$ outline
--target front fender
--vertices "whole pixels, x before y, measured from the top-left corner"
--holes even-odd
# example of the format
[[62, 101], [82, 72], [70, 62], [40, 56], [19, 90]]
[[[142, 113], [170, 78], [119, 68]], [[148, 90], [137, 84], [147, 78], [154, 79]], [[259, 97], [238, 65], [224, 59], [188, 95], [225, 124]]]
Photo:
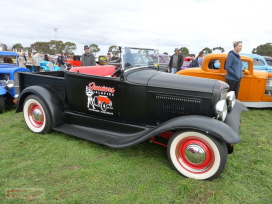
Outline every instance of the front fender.
[[48, 67], [46, 66], [40, 66], [40, 68], [42, 68], [46, 71], [50, 71]]
[[229, 126], [237, 133], [239, 132], [241, 119], [241, 112], [244, 111], [248, 111], [247, 107], [242, 103], [236, 99], [235, 104], [232, 110], [228, 112], [228, 113], [224, 122], [225, 123]]
[[182, 116], [172, 119], [152, 128], [148, 128], [139, 133], [133, 134], [129, 137], [120, 139], [118, 136], [109, 138], [105, 143], [108, 146], [115, 148], [122, 148], [134, 145], [149, 139], [150, 138], [160, 134], [164, 132], [175, 131], [190, 131], [194, 130], [218, 139], [222, 140], [228, 144], [235, 144], [239, 142], [240, 138], [238, 134], [229, 126], [223, 122], [219, 121], [219, 120], [204, 116], [194, 115], [189, 116]]
[[54, 66], [54, 71], [60, 71], [60, 67], [58, 66]]
[[31, 86], [29, 87], [28, 87], [22, 91], [19, 97], [19, 100], [17, 108], [15, 112], [17, 113], [22, 111], [23, 109], [23, 105], [25, 100], [28, 95], [33, 94], [37, 95], [39, 98], [45, 102], [52, 118], [53, 124], [53, 128], [54, 128], [63, 124], [64, 124], [64, 118], [65, 104], [62, 99], [61, 97], [55, 90], [48, 86]]
[[5, 95], [7, 92], [7, 90], [1, 86], [0, 87], [0, 95]]
[[173, 119], [161, 124], [154, 129], [153, 131], [159, 131], [160, 133], [168, 131], [185, 130], [197, 130], [203, 133], [222, 140], [229, 144], [235, 144], [239, 142], [240, 138], [238, 134], [228, 125], [223, 122], [216, 119], [211, 118], [204, 116], [193, 115], [191, 116], [183, 116], [176, 118]]

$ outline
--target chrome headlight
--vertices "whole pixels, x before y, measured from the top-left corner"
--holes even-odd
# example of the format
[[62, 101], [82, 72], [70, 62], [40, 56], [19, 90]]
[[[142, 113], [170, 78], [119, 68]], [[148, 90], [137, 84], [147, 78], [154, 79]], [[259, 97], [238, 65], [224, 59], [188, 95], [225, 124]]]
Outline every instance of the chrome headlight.
[[14, 81], [12, 80], [8, 80], [6, 83], [9, 88], [12, 88], [14, 85]]
[[228, 89], [224, 89], [221, 93], [220, 98], [220, 100], [226, 100], [227, 98]]
[[222, 121], [224, 121], [227, 115], [228, 109], [228, 108], [226, 100], [220, 100], [216, 105], [215, 109], [215, 113], [217, 118], [218, 119]]
[[235, 92], [233, 91], [231, 91], [227, 93], [227, 105], [229, 110], [231, 110], [234, 106], [236, 97], [235, 96]]

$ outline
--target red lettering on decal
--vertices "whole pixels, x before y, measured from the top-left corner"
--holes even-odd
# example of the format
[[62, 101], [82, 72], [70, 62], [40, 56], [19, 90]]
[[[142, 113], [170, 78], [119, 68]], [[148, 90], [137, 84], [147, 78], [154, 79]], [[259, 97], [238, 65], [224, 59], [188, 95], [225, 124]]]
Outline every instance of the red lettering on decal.
[[102, 86], [97, 86], [96, 87], [95, 82], [90, 82], [92, 83], [89, 83], [88, 87], [90, 90], [94, 90], [106, 92], [114, 93], [115, 91], [115, 89], [113, 88]]

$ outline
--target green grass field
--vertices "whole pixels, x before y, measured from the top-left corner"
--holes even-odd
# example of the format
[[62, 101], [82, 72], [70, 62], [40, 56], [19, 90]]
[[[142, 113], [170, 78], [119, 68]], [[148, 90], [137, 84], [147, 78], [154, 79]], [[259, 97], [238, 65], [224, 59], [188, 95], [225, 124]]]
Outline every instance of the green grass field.
[[[218, 179], [211, 181], [201, 181], [185, 178], [176, 173], [169, 164], [165, 147], [147, 142], [125, 149], [114, 149], [57, 132], [47, 135], [34, 134], [28, 129], [24, 121], [22, 113], [14, 114], [15, 108], [9, 108], [5, 113], [0, 115], [0, 203], [72, 203], [100, 203], [104, 204], [109, 203], [164, 203], [172, 203], [193, 204], [212, 203], [216, 204], [225, 203], [254, 203], [259, 204], [272, 203], [272, 110], [268, 109], [252, 109], [242, 114], [242, 126], [240, 132], [241, 142], [236, 145], [234, 153], [230, 155], [225, 169]], [[16, 199], [6, 195], [7, 190], [16, 188], [44, 189], [44, 195], [38, 199]]]

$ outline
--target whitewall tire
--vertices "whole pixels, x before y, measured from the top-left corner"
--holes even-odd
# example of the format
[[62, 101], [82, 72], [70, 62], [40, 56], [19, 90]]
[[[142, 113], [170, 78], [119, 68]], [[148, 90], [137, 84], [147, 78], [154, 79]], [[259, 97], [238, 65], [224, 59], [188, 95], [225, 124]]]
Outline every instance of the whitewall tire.
[[199, 132], [189, 131], [185, 132], [176, 132], [169, 140], [167, 149], [168, 157], [172, 165], [181, 175], [185, 177], [192, 178], [200, 180], [212, 180], [218, 177], [222, 172], [226, 164], [228, 155], [227, 147], [224, 141], [213, 138], [205, 135]]
[[52, 130], [52, 124], [48, 109], [45, 104], [38, 96], [34, 95], [29, 95], [25, 100], [23, 110], [24, 118], [27, 125], [34, 133], [42, 133], [40, 134], [50, 133]]
[[3, 95], [0, 95], [0, 114], [4, 113], [5, 108], [5, 104], [4, 97]]

